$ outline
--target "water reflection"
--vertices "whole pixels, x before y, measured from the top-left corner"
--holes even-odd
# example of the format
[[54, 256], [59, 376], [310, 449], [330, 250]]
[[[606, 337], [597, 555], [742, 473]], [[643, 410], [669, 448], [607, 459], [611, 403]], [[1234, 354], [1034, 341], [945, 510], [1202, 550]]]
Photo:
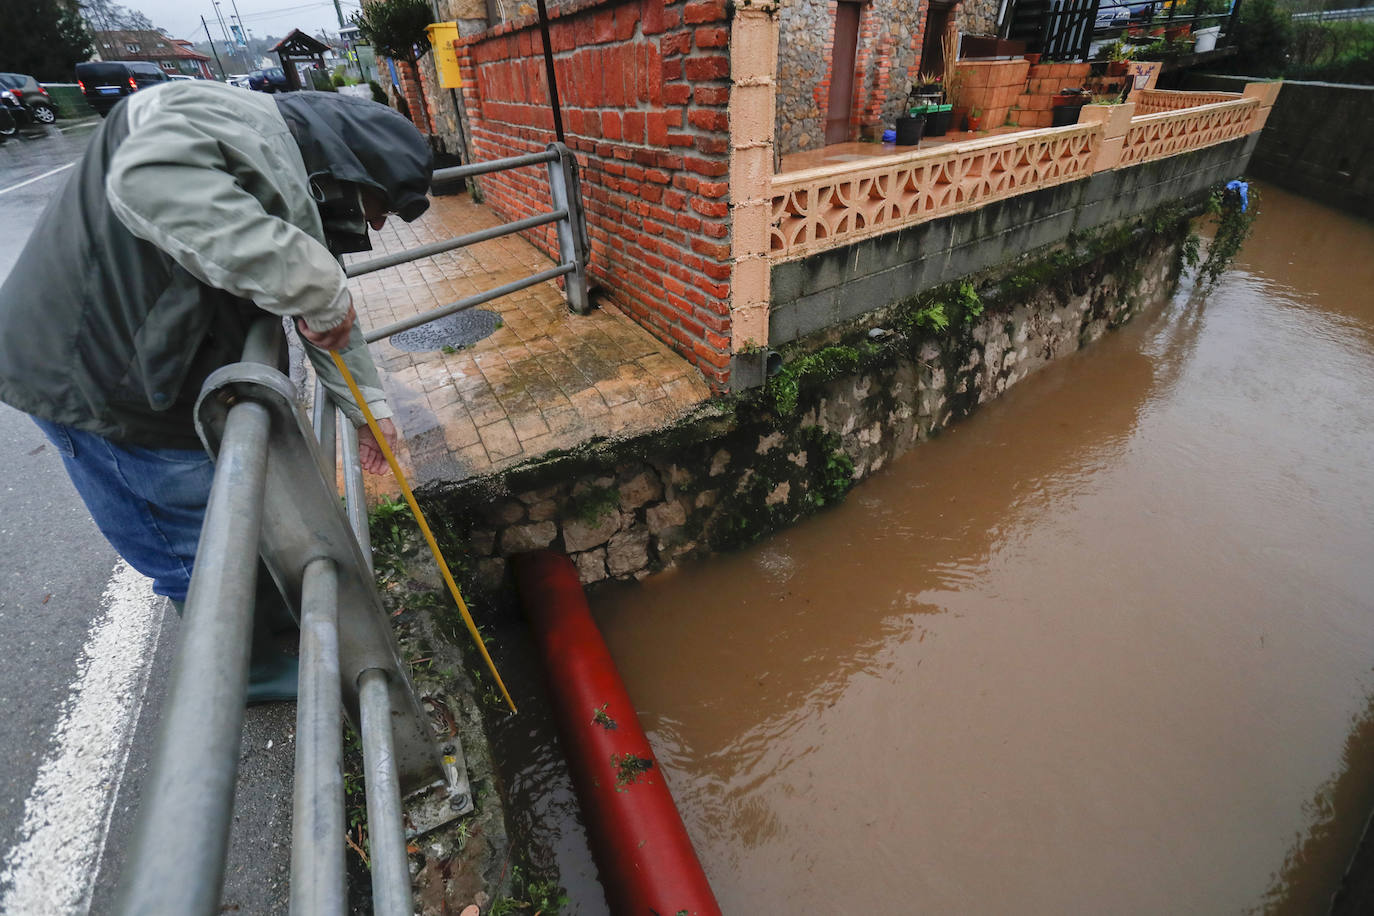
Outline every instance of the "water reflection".
[[[1374, 356], [1374, 304], [1361, 271], [1283, 274], [1309, 243], [1346, 252], [1374, 250], [1374, 228], [1341, 221], [1337, 238], [1295, 234], [1287, 228], [1311, 206], [1270, 190], [1252, 248], [1206, 302], [1178, 300], [1048, 369], [859, 487], [843, 505], [761, 546], [596, 596], [595, 609], [726, 912], [1217, 913], [1310, 900], [1296, 889], [1321, 886], [1344, 865], [1342, 843], [1294, 843], [1293, 836], [1329, 837], [1313, 794], [1335, 771], [1352, 770], [1352, 784], [1370, 785], [1371, 761], [1342, 749], [1374, 686], [1374, 565]], [[1364, 803], [1331, 791], [1342, 825], [1362, 819]], [[584, 913], [602, 912], [594, 893], [575, 894]], [[579, 859], [566, 843], [560, 861]]]
[[[1374, 698], [1370, 698], [1362, 715], [1352, 718], [1350, 731], [1343, 750], [1340, 769], [1317, 789], [1302, 808], [1310, 823], [1285, 857], [1281, 870], [1276, 874], [1260, 905], [1251, 909], [1249, 913], [1270, 916], [1296, 916], [1327, 911], [1334, 889], [1339, 886], [1345, 868], [1374, 807], [1374, 782], [1369, 777], [1374, 771]], [[1336, 912], [1353, 914], [1352, 901], [1339, 901]]]

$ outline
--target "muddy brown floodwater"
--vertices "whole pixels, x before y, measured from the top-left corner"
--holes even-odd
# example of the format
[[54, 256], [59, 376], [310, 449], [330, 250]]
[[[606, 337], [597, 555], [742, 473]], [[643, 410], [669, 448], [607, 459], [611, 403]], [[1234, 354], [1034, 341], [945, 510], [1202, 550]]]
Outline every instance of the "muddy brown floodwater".
[[[1267, 187], [1262, 216], [1236, 267], [1203, 302], [1188, 293], [1036, 376], [854, 489], [844, 504], [757, 546], [594, 596], [593, 605], [725, 913], [1324, 913], [1374, 801], [1374, 226]], [[551, 852], [580, 914], [605, 913], [551, 735], [510, 724], [499, 752], [518, 757], [511, 783], [523, 828]]]

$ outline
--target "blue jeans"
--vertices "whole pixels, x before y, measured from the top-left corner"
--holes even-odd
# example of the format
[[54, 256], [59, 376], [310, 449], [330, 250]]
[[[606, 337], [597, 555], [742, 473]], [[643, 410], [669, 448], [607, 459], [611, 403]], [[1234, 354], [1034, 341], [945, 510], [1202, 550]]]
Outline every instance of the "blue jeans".
[[34, 418], [38, 426], [61, 454], [67, 471], [102, 534], [131, 566], [154, 581], [154, 591], [177, 602], [185, 602], [214, 473], [213, 462], [203, 450], [151, 449], [115, 442], [81, 430]]

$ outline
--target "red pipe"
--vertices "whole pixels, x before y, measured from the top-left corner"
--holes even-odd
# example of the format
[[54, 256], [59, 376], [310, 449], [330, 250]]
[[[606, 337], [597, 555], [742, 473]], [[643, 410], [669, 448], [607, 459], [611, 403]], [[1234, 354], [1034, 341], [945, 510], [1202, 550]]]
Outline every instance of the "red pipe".
[[521, 602], [534, 630], [549, 679], [551, 700], [610, 910], [617, 916], [678, 916], [717, 916], [721, 913], [606, 644], [593, 621], [575, 567], [565, 555], [550, 550], [516, 556], [512, 563]]

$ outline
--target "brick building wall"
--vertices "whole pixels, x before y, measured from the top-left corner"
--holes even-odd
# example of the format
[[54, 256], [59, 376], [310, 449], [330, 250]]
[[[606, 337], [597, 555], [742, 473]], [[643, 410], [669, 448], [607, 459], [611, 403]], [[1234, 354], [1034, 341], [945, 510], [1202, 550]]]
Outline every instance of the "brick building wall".
[[[714, 386], [722, 389], [727, 381], [731, 350], [730, 294], [729, 103], [729, 27], [726, 0], [583, 0], [552, 9], [550, 31], [567, 145], [578, 155], [591, 251], [590, 276], [625, 312], [694, 363]], [[474, 160], [481, 161], [542, 150], [555, 139], [539, 29], [528, 17], [459, 40], [456, 49], [464, 77], [463, 98]], [[488, 205], [511, 220], [550, 209], [546, 176], [528, 168], [483, 176], [480, 180]], [[558, 243], [552, 226], [528, 233], [533, 241], [556, 257]]]
[[982, 112], [984, 130], [1008, 125], [1026, 128], [1044, 128], [1052, 125], [1053, 96], [1065, 87], [1083, 87], [1091, 69], [1089, 63], [1041, 63], [1032, 65], [1026, 60], [989, 60], [961, 60], [957, 66], [962, 80], [958, 96], [960, 105]]
[[[778, 154], [824, 147], [832, 69], [836, 0], [799, 0], [781, 5], [778, 14], [779, 23], [776, 136]], [[906, 103], [908, 89], [918, 71], [928, 10], [927, 0], [874, 0], [863, 4], [855, 66], [855, 90], [850, 140], [869, 134], [875, 140], [883, 127], [892, 125]]]

